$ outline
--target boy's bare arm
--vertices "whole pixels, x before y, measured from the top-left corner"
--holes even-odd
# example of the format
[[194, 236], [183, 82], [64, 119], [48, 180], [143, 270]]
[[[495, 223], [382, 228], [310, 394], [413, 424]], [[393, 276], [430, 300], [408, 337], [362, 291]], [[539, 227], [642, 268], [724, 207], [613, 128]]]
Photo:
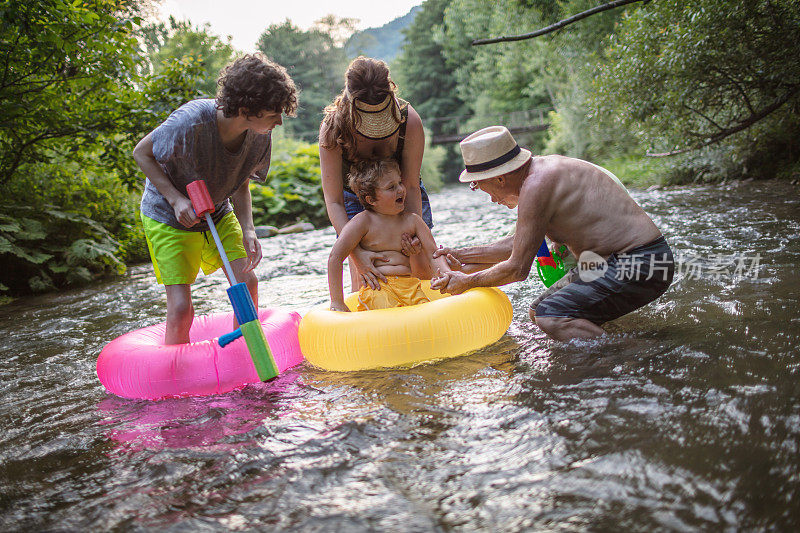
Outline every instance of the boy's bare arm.
[[199, 223], [199, 219], [194, 212], [191, 201], [177, 190], [165, 173], [153, 154], [152, 132], [139, 141], [133, 152], [133, 157], [146, 176], [173, 208], [176, 219], [187, 228]]
[[245, 180], [230, 198], [234, 213], [240, 224], [243, 234], [243, 244], [247, 254], [248, 262], [242, 272], [247, 272], [255, 268], [259, 263], [262, 257], [261, 245], [256, 235], [252, 214], [252, 200], [249, 186], [250, 180]]
[[361, 241], [368, 231], [367, 217], [364, 213], [360, 213], [344, 226], [330, 253], [328, 263], [328, 280], [331, 303], [331, 309], [338, 311], [349, 311], [344, 302], [342, 274], [343, 276], [343, 262]]

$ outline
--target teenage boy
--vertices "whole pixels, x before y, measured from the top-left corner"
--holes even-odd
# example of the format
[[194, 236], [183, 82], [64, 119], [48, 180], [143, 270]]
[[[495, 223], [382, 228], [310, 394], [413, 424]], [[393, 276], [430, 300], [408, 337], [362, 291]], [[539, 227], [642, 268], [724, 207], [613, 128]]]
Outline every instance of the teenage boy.
[[245, 282], [257, 307], [257, 279], [253, 271], [261, 258], [261, 247], [254, 230], [249, 180], [265, 181], [271, 157], [271, 130], [282, 123], [282, 113], [294, 117], [298, 102], [295, 85], [284, 68], [259, 55], [247, 55], [226, 66], [218, 80], [219, 89], [216, 99], [193, 100], [178, 108], [158, 127], [142, 139], [134, 149], [133, 156], [147, 178], [141, 204], [141, 216], [157, 280], [166, 287], [167, 313], [165, 344], [187, 343], [194, 314], [190, 288], [201, 267], [206, 275], [223, 265], [206, 222], [196, 216], [186, 191], [187, 184], [198, 179], [204, 180], [216, 208], [212, 216], [236, 278], [230, 283]]

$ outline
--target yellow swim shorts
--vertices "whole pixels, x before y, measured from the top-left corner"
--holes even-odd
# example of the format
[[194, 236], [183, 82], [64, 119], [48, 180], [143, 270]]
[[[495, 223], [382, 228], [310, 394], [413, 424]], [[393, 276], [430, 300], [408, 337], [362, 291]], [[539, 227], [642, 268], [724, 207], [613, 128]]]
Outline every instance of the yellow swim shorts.
[[[194, 282], [200, 269], [207, 275], [221, 267], [223, 263], [210, 232], [197, 232], [180, 230], [142, 215], [141, 217], [157, 281], [163, 285], [190, 284]], [[247, 256], [242, 240], [243, 234], [239, 223], [234, 213], [230, 211], [216, 225], [223, 246], [230, 261]]]
[[374, 290], [364, 285], [359, 291], [357, 311], [361, 311], [408, 306], [429, 302], [429, 298], [423, 292], [420, 279], [412, 276], [387, 276], [388, 284], [379, 280], [380, 290]]

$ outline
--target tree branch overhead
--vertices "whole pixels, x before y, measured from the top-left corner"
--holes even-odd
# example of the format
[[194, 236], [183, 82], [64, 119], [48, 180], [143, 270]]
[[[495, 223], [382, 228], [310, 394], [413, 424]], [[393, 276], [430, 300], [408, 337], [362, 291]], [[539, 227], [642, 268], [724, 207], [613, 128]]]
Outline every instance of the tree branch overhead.
[[569, 17], [554, 24], [533, 32], [519, 35], [494, 38], [480, 39], [475, 39], [470, 44], [474, 46], [492, 44], [502, 42], [510, 42], [524, 40], [540, 36], [560, 29], [573, 23], [598, 13], [623, 6], [629, 4], [642, 1], [647, 2], [651, 0], [615, 0]]

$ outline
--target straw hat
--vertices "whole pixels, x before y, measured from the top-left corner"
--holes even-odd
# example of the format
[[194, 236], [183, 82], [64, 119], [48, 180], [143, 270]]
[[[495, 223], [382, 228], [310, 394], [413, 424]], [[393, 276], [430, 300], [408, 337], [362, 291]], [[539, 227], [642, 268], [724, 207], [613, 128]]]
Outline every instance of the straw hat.
[[370, 139], [378, 140], [390, 137], [397, 131], [401, 124], [396, 118], [393, 104], [394, 98], [393, 94], [388, 94], [384, 100], [377, 104], [368, 104], [358, 99], [354, 99], [355, 111], [359, 118], [357, 122], [356, 130], [363, 136]]
[[526, 163], [531, 157], [531, 151], [519, 147], [508, 129], [502, 126], [490, 126], [477, 131], [468, 136], [460, 143], [465, 169], [459, 177], [459, 182], [466, 182], [477, 181], [497, 177], [517, 169]]

